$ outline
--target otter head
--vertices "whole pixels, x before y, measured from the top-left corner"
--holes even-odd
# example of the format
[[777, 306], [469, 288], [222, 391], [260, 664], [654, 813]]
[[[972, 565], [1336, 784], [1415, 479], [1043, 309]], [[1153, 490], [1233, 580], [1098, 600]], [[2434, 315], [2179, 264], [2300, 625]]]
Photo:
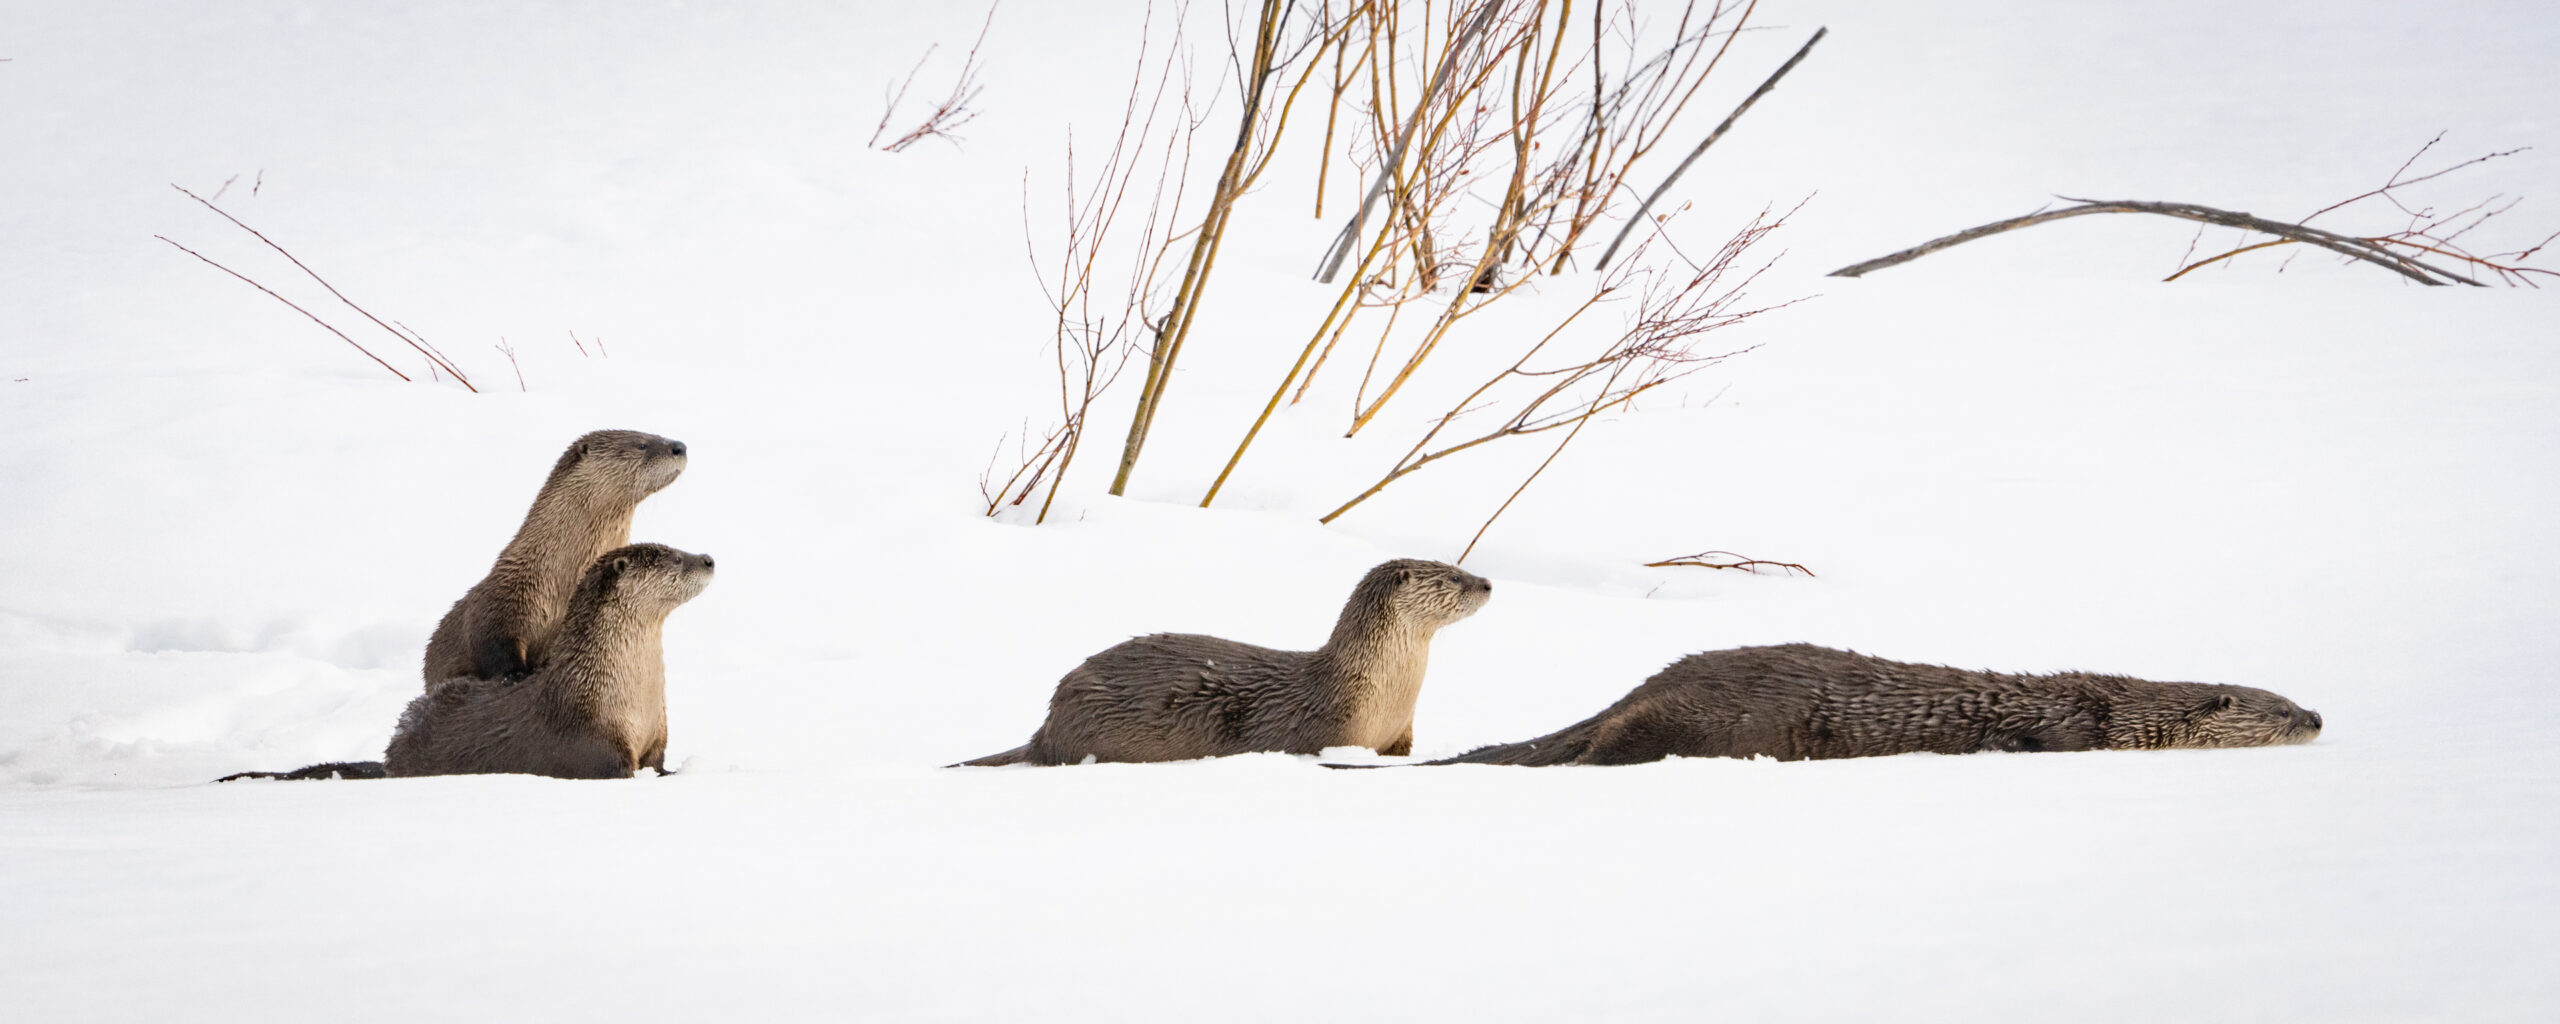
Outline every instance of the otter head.
[[715, 563], [709, 555], [687, 553], [662, 544], [640, 543], [609, 550], [588, 567], [579, 589], [578, 601], [656, 610], [662, 613], [695, 597], [711, 582]]
[[624, 498], [635, 503], [673, 482], [687, 466], [687, 447], [684, 443], [648, 433], [624, 430], [601, 430], [585, 434], [566, 449], [554, 469], [546, 491], [563, 484], [575, 484], [580, 492]]
[[1492, 587], [1488, 580], [1446, 563], [1416, 559], [1397, 559], [1371, 568], [1355, 591], [1354, 608], [1426, 630], [1435, 630], [1470, 616], [1489, 600]]
[[2177, 747], [2240, 747], [2312, 743], [2323, 729], [2321, 716], [2277, 694], [2262, 689], [2229, 685], [2204, 686], [2202, 698], [2186, 709], [2180, 722], [2171, 729]]

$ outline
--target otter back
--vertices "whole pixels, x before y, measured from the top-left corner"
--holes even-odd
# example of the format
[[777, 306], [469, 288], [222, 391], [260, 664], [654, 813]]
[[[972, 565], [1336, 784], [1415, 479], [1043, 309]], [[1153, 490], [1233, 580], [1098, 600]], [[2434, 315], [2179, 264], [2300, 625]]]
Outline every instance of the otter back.
[[2010, 674], [1898, 662], [1809, 644], [1705, 652], [1676, 661], [1593, 718], [1533, 740], [1487, 747], [1433, 764], [1482, 763], [1526, 765], [1642, 763], [1672, 756], [1768, 757], [1784, 760], [1876, 756], [1916, 752], [2039, 751], [2253, 746], [2311, 742], [2322, 726], [2319, 716], [2265, 690], [2216, 684], [2158, 682], [2092, 673]]
[[1313, 651], [1284, 651], [1197, 634], [1156, 634], [1129, 640], [1093, 655], [1061, 679], [1052, 696], [1047, 717], [1025, 746], [965, 763], [970, 765], [1067, 764], [1082, 761], [1170, 761], [1261, 751], [1312, 753], [1331, 746], [1367, 746], [1393, 755], [1410, 751], [1415, 706], [1427, 664], [1428, 644], [1437, 629], [1472, 614], [1490, 595], [1491, 583], [1449, 565], [1419, 560], [1396, 560], [1372, 568], [1355, 589], [1325, 646]]

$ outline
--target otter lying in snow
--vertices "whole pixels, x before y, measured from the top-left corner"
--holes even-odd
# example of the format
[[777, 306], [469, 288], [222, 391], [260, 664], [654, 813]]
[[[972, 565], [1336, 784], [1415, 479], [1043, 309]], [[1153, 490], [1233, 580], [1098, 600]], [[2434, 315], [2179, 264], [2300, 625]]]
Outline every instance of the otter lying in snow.
[[967, 765], [1070, 764], [1088, 759], [1119, 762], [1173, 761], [1263, 751], [1313, 753], [1332, 746], [1365, 746], [1393, 755], [1410, 751], [1414, 711], [1432, 637], [1438, 629], [1471, 615], [1490, 598], [1490, 582], [1445, 563], [1404, 558], [1373, 567], [1357, 585], [1325, 646], [1309, 652], [1281, 651], [1203, 635], [1157, 634], [1131, 639], [1091, 656], [1064, 677], [1053, 693], [1048, 717], [1024, 746], [963, 763]]
[[1590, 719], [1537, 739], [1487, 747], [1427, 764], [1618, 765], [1655, 761], [1672, 756], [1772, 757], [1781, 760], [1863, 757], [1917, 752], [2038, 751], [2236, 747], [2310, 743], [2322, 730], [2321, 716], [2269, 691], [2241, 686], [2147, 680], [2073, 672], [2044, 675], [1995, 673], [1898, 662], [1819, 646], [1797, 644], [1706, 652], [1678, 660]]

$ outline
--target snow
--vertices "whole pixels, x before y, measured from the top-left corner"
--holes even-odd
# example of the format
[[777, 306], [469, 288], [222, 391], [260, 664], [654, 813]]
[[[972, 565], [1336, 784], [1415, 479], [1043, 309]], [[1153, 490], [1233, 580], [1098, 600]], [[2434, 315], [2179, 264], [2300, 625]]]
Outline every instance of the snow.
[[[1046, 318], [1023, 255], [1023, 191], [1052, 195], [1067, 125], [1086, 140], [1117, 107], [1140, 4], [1006, 5], [987, 38], [985, 112], [962, 145], [866, 150], [882, 87], [940, 41], [917, 89], [945, 82], [985, 9], [958, 4], [337, 5], [6, 4], [0, 22], [0, 399], [0, 984], [15, 1019], [884, 1019], [2547, 1020], [2560, 1013], [2560, 773], [2546, 737], [2560, 722], [2560, 351], [2544, 291], [2410, 288], [2371, 269], [2267, 256], [2162, 286], [2194, 230], [2151, 217], [2083, 218], [1971, 244], [1851, 282], [1821, 272], [2067, 195], [2194, 201], [2285, 218], [2371, 187], [2439, 130], [2441, 154], [2536, 146], [2444, 180], [2428, 201], [2526, 196], [2501, 222], [2538, 239], [2560, 199], [2560, 13], [2540, 3], [2388, 4], [1769, 4], [1706, 101], [1717, 116], [1820, 24], [1832, 35], [1683, 182], [1681, 228], [1710, 245], [1754, 211], [1806, 198], [1755, 297], [1804, 300], [1723, 335], [1757, 349], [1585, 434], [1468, 558], [1496, 598], [1436, 641], [1415, 754], [1528, 737], [1587, 715], [1685, 652], [1796, 639], [1969, 667], [2096, 670], [2266, 686], [2324, 714], [2321, 741], [2292, 749], [1336, 772], [1281, 754], [1184, 764], [972, 771], [937, 766], [1019, 744], [1066, 667], [1128, 634], [1169, 629], [1312, 647], [1363, 568], [1391, 556], [1452, 557], [1542, 449], [1426, 469], [1328, 527], [1313, 520], [1375, 477], [1412, 433], [1338, 441], [1348, 394], [1330, 384], [1276, 422], [1214, 509], [1191, 507], [1330, 297], [1304, 281], [1334, 224], [1304, 218], [1310, 176], [1281, 167], [1246, 205], [1130, 499], [1103, 497], [1109, 459], [1089, 454], [1044, 527], [979, 519], [975, 480], [998, 436], [1040, 410]], [[692, 467], [640, 510], [634, 536], [719, 556], [720, 579], [667, 625], [674, 776], [599, 784], [511, 777], [210, 786], [218, 774], [378, 755], [438, 614], [483, 572], [561, 444], [596, 427], [643, 428], [687, 441]], [[238, 174], [222, 203], [380, 314], [413, 324], [489, 388], [394, 380], [306, 320], [150, 237], [161, 233], [306, 300], [317, 289], [167, 183], [208, 195]], [[1811, 565], [1814, 579], [1639, 567], [1708, 546]]]

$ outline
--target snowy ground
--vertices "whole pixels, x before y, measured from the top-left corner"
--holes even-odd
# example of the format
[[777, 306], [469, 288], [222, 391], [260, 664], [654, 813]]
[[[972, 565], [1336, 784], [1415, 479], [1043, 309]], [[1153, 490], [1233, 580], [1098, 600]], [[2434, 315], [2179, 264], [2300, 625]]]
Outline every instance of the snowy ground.
[[[881, 87], [932, 41], [965, 48], [983, 7], [901, 4], [183, 5], [4, 2], [0, 31], [0, 587], [0, 983], [13, 1019], [1678, 1019], [2547, 1020], [2560, 1015], [2560, 689], [2560, 335], [2548, 292], [2408, 288], [2369, 269], [2268, 259], [2162, 286], [2192, 231], [2143, 218], [2091, 218], [1984, 241], [1851, 282], [1821, 272], [2067, 194], [2202, 202], [2286, 218], [2373, 186], [2437, 131], [2452, 155], [2538, 146], [2449, 180], [2439, 202], [2525, 194], [2515, 224], [2560, 228], [2560, 15], [2545, 4], [1769, 4], [1709, 103], [1719, 114], [1818, 24], [1833, 33], [1688, 179], [1699, 231], [1811, 194], [1759, 296], [1812, 299], [1733, 332], [1760, 349], [1582, 440], [1468, 559], [1498, 594], [1436, 643], [1416, 754], [1524, 737], [1588, 714], [1683, 652], [1797, 639], [1973, 667], [2101, 670], [2267, 686], [2324, 713], [2318, 744], [2277, 750], [1334, 772], [1278, 754], [1181, 765], [950, 771], [935, 766], [1020, 743], [1062, 670], [1130, 633], [1173, 629], [1311, 647], [1361, 569], [1388, 556], [1451, 557], [1526, 465], [1497, 457], [1405, 483], [1329, 528], [1313, 522], [1384, 460], [1333, 444], [1347, 396], [1322, 394], [1278, 425], [1215, 511], [1189, 507], [1324, 300], [1303, 276], [1333, 225], [1304, 219], [1304, 174], [1251, 199], [1130, 500], [1104, 498], [1097, 456], [1040, 529], [978, 519], [975, 476], [1038, 395], [1045, 321], [1022, 254], [1022, 176], [1052, 185], [1065, 125], [1093, 131], [1122, 88], [1135, 5], [1009, 4], [988, 37], [986, 111], [964, 146], [867, 151]], [[641, 509], [635, 536], [718, 555], [720, 579], [667, 627], [675, 777], [589, 784], [511, 777], [208, 786], [216, 774], [378, 754], [437, 614], [483, 572], [562, 443], [604, 426], [652, 429], [693, 445], [690, 471]], [[151, 239], [162, 233], [276, 284], [293, 272], [167, 185], [209, 193], [238, 174], [224, 202], [371, 307], [423, 330], [495, 390], [396, 381], [276, 303]], [[1811, 564], [1816, 580], [1634, 568], [1704, 546]], [[528, 391], [489, 344], [517, 348]]]

